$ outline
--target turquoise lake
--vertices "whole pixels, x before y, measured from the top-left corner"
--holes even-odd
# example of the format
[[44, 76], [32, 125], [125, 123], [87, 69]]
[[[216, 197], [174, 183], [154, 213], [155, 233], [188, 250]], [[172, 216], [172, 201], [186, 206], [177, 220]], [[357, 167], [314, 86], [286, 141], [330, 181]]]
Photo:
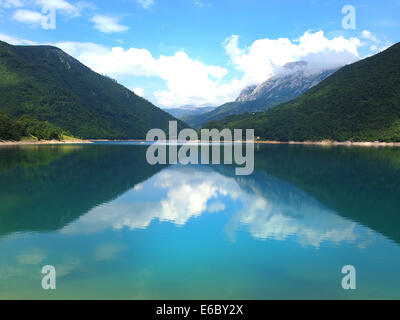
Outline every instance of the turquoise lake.
[[[255, 145], [255, 172], [249, 176], [236, 176], [234, 166], [217, 165], [213, 166], [149, 165], [146, 161], [146, 145], [135, 143], [97, 143], [88, 145], [61, 145], [0, 147], [0, 299], [400, 299], [400, 148], [363, 148], [280, 145]], [[57, 273], [57, 290], [43, 290], [41, 268], [46, 265], [53, 265]], [[347, 264], [356, 268], [356, 290], [344, 290], [340, 284], [344, 275], [340, 271]]]

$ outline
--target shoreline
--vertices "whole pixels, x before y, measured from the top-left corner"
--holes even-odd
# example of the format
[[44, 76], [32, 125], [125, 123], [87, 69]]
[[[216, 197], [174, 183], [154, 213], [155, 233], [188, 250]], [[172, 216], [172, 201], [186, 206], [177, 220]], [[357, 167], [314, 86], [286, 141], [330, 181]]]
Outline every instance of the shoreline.
[[376, 141], [372, 142], [368, 141], [357, 142], [351, 141], [346, 141], [342, 142], [336, 141], [306, 141], [302, 142], [292, 141], [285, 142], [277, 141], [258, 141], [255, 143], [264, 144], [276, 144], [299, 145], [305, 145], [328, 146], [343, 146], [354, 147], [352, 146], [359, 147], [400, 147], [400, 142], [382, 142]]
[[52, 140], [32, 141], [0, 141], [0, 147], [3, 146], [15, 146], [34, 145], [47, 145], [78, 144], [89, 144], [93, 143], [92, 140], [86, 140], [75, 139], [71, 140]]
[[[336, 141], [305, 141], [301, 142], [295, 141], [286, 141], [288, 142], [278, 141], [261, 140], [253, 142], [256, 144], [275, 144], [290, 145], [303, 145], [328, 146], [369, 147], [400, 147], [400, 142], [377, 142], [379, 141], [372, 142], [366, 141], [360, 142], [346, 141], [342, 142]], [[0, 146], [12, 146], [35, 145], [55, 145], [78, 144], [92, 144], [98, 142], [155, 142], [138, 139], [117, 140], [99, 139], [86, 140], [84, 139], [74, 139], [72, 140], [61, 140], [63, 141], [56, 140], [34, 141], [0, 141]], [[193, 142], [202, 143], [199, 139], [198, 141], [191, 141]], [[241, 141], [231, 141], [235, 143]], [[246, 141], [245, 143], [251, 143]]]
[[[354, 146], [377, 147], [400, 147], [400, 142], [395, 142], [363, 141], [359, 142], [349, 141], [342, 141], [344, 142], [326, 140], [320, 141], [285, 141], [263, 140], [258, 140], [253, 142], [256, 144], [276, 144], [299, 145], [307, 145], [330, 146]], [[97, 139], [93, 139], [89, 141], [93, 142], [91, 143], [98, 142], [155, 142], [153, 141], [148, 141], [144, 139], [135, 139], [117, 140]], [[195, 143], [202, 143], [202, 140], [189, 141]], [[233, 143], [238, 143], [243, 142], [241, 141], [230, 141]], [[248, 141], [243, 141], [244, 143], [251, 143]], [[178, 141], [178, 143], [183, 143], [183, 141]]]

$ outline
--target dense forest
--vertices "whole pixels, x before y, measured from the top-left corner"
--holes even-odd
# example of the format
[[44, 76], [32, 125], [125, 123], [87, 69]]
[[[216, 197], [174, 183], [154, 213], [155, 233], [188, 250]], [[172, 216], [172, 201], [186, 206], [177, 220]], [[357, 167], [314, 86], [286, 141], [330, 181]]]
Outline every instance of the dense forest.
[[25, 115], [18, 119], [14, 117], [4, 113], [0, 113], [0, 140], [11, 141], [18, 141], [24, 138], [32, 139], [36, 140], [60, 140], [63, 138], [64, 134], [68, 135], [70, 133], [63, 132], [63, 130], [47, 122], [40, 121], [28, 115]]
[[206, 128], [243, 128], [255, 129], [255, 134], [265, 140], [293, 141], [316, 141], [320, 140], [353, 141], [400, 141], [400, 42], [386, 50], [376, 55], [344, 67], [298, 98], [261, 113], [248, 113], [243, 115], [231, 116], [221, 120], [208, 123]]
[[[19, 118], [24, 115], [29, 115], [40, 121], [45, 121], [65, 131], [69, 131], [73, 136], [81, 138], [104, 138], [115, 139], [144, 138], [150, 129], [159, 128], [167, 131], [169, 121], [176, 119], [110, 78], [96, 73], [58, 48], [49, 46], [13, 46], [0, 41], [0, 112]], [[185, 126], [182, 122], [178, 122], [181, 128]]]

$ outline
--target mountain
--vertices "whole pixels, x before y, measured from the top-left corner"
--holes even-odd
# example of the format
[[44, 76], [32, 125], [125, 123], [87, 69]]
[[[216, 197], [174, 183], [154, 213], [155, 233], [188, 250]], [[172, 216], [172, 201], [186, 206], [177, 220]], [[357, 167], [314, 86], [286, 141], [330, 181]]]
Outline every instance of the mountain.
[[209, 112], [215, 109], [215, 107], [206, 105], [197, 106], [189, 105], [188, 105], [176, 108], [167, 108], [163, 109], [164, 111], [169, 113], [170, 114], [174, 117], [183, 121], [186, 117], [194, 115], [199, 115], [204, 113]]
[[306, 62], [302, 61], [296, 61], [298, 62], [288, 63], [279, 70], [278, 75], [271, 78], [259, 85], [249, 86], [242, 91], [236, 101], [227, 103], [210, 112], [200, 115], [194, 115], [185, 118], [185, 122], [191, 126], [197, 128], [201, 127], [209, 122], [222, 119], [230, 115], [265, 111], [284, 102], [289, 101], [297, 97], [316, 85], [337, 70], [325, 70], [319, 71], [310, 69]]
[[298, 96], [319, 83], [337, 70], [327, 70], [315, 72], [307, 70], [307, 63], [303, 61], [299, 61], [297, 62], [289, 63], [284, 66], [282, 72], [277, 76], [273, 77], [251, 90], [255, 86], [251, 86], [242, 91], [236, 102], [248, 102], [255, 101], [260, 102], [255, 105], [261, 105], [268, 102], [269, 106], [273, 106], [292, 99]]
[[399, 42], [381, 53], [344, 67], [328, 78], [299, 97], [287, 103], [282, 104], [265, 112], [232, 116], [219, 121], [208, 123], [207, 128], [254, 128], [256, 136], [269, 140], [290, 141], [323, 140], [327, 139], [341, 141], [400, 141], [400, 44]]
[[[77, 137], [86, 138], [107, 138], [111, 139], [144, 138], [149, 129], [159, 128], [167, 131], [168, 123], [173, 117], [110, 78], [96, 73], [58, 48], [50, 46], [13, 46], [0, 41], [0, 112], [19, 118], [24, 115], [29, 115], [40, 121], [46, 121]], [[179, 127], [186, 126], [180, 121]]]
[[245, 102], [249, 100], [248, 97], [251, 96], [251, 95], [257, 87], [257, 85], [251, 85], [242, 90], [239, 96], [236, 100], [236, 102]]

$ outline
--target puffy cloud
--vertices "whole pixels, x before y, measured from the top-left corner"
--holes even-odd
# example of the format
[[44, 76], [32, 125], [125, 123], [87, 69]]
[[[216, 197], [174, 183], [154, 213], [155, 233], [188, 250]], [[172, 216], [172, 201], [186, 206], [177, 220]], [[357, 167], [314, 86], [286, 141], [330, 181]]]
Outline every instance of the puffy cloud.
[[154, 4], [154, 0], [137, 0], [137, 3], [141, 5], [144, 9], [150, 9]]
[[[55, 45], [66, 51], [97, 72], [108, 75], [115, 78], [119, 78], [129, 76], [156, 76], [166, 81], [167, 90], [158, 90], [154, 94], [157, 99], [157, 103], [165, 106], [188, 105], [192, 104], [197, 105], [212, 102], [217, 103], [229, 99], [233, 96], [231, 90], [234, 84], [226, 85], [221, 85], [221, 80], [228, 72], [226, 69], [219, 66], [207, 65], [198, 60], [191, 59], [185, 52], [179, 51], [171, 56], [161, 56], [157, 58], [153, 56], [151, 52], [146, 49], [130, 48], [126, 50], [121, 47], [108, 48], [91, 43], [62, 42]], [[240, 90], [240, 84], [236, 90]]]
[[15, 21], [37, 27], [35, 26], [45, 25], [48, 18], [49, 10], [54, 9], [56, 12], [69, 17], [75, 17], [80, 16], [82, 10], [92, 6], [92, 3], [81, 1], [76, 6], [64, 0], [34, 0], [30, 1], [24, 0], [0, 0], [0, 7], [9, 8], [21, 8], [13, 12], [12, 17]]
[[92, 8], [93, 6], [91, 3], [83, 1], [79, 2], [75, 5], [67, 1], [63, 0], [34, 0], [30, 1], [24, 0], [0, 0], [0, 6], [8, 9], [13, 8], [20, 8], [25, 7], [25, 9], [19, 9], [13, 13], [13, 18], [17, 21], [34, 25], [40, 24], [43, 18], [41, 10], [44, 9], [55, 9], [57, 13], [70, 17], [75, 17], [80, 16], [82, 10], [86, 8]]
[[[69, 42], [51, 43], [59, 47], [96, 71], [102, 74], [107, 74], [123, 83], [132, 76], [157, 77], [165, 81], [165, 86], [151, 93], [147, 93], [147, 97], [162, 107], [173, 107], [185, 105], [218, 105], [235, 99], [243, 88], [249, 85], [261, 83], [281, 71], [283, 65], [287, 63], [302, 60], [306, 61], [311, 71], [318, 71], [323, 68], [336, 68], [355, 61], [359, 59], [358, 50], [363, 44], [359, 38], [351, 38], [347, 39], [342, 36], [328, 39], [322, 30], [314, 33], [307, 31], [299, 39], [291, 40], [286, 38], [272, 39], [267, 38], [254, 41], [249, 47], [240, 47], [238, 35], [229, 36], [223, 44], [228, 58], [228, 65], [233, 66], [242, 73], [239, 77], [232, 77], [228, 71], [228, 67], [217, 65], [210, 65], [191, 57], [183, 51], [178, 51], [171, 55], [155, 57], [148, 49], [138, 48], [107, 47], [93, 43]], [[105, 31], [118, 31], [124, 28], [115, 21], [100, 19], [97, 26]], [[110, 21], [112, 26], [106, 26]], [[374, 52], [375, 47], [369, 48]], [[363, 36], [370, 36], [365, 32]]]
[[161, 56], [156, 63], [156, 74], [166, 81], [168, 90], [158, 90], [154, 95], [158, 99], [158, 103], [164, 106], [191, 105], [198, 105], [206, 103], [215, 103], [223, 100], [223, 93], [220, 87], [221, 80], [228, 72], [225, 68], [207, 65], [197, 60], [193, 60], [185, 53], [181, 51], [169, 57]]
[[71, 16], [78, 16], [80, 15], [80, 11], [78, 7], [64, 0], [35, 0], [36, 5], [43, 7], [52, 8], [63, 14]]
[[286, 38], [272, 39], [268, 38], [257, 40], [249, 47], [243, 49], [239, 47], [239, 36], [233, 35], [226, 39], [224, 44], [226, 52], [236, 68], [244, 73], [242, 81], [248, 84], [260, 83], [277, 73], [282, 66], [289, 62], [293, 62], [301, 60], [306, 61], [311, 69], [317, 71], [323, 69], [339, 67], [354, 62], [359, 59], [358, 49], [361, 45], [361, 41], [357, 38], [353, 38], [347, 39], [341, 36], [330, 39], [326, 38], [323, 31], [319, 31], [314, 33], [307, 31], [300, 38], [293, 41]]
[[21, 9], [16, 11], [15, 11], [13, 15], [13, 19], [19, 22], [28, 24], [33, 25], [41, 25], [42, 22], [44, 17], [41, 13], [33, 11], [31, 10]]
[[132, 75], [135, 76], [148, 76], [157, 75], [156, 68], [156, 60], [148, 50], [132, 48], [125, 50], [121, 47], [108, 48], [103, 46], [92, 43], [68, 42], [58, 42], [56, 45], [85, 64], [89, 66], [97, 72], [114, 77], [120, 77]]
[[360, 36], [362, 39], [367, 41], [366, 45], [369, 45], [370, 52], [371, 51], [375, 53], [378, 52], [385, 50], [393, 44], [390, 41], [384, 40], [379, 37], [368, 30], [363, 30]]
[[101, 15], [96, 15], [91, 18], [91, 20], [95, 25], [94, 27], [101, 32], [106, 33], [110, 33], [128, 31], [129, 27], [119, 24], [119, 18], [109, 16]]
[[303, 36], [293, 41], [286, 38], [256, 40], [250, 47], [244, 48], [239, 47], [239, 39], [238, 35], [233, 35], [225, 40], [224, 47], [230, 62], [244, 74], [239, 78], [228, 78], [228, 71], [226, 67], [210, 65], [190, 57], [184, 51], [179, 51], [170, 56], [154, 57], [151, 52], [146, 49], [131, 48], [125, 49], [120, 47], [108, 48], [97, 46], [93, 44], [87, 46], [79, 43], [75, 44], [76, 48], [72, 48], [72, 43], [68, 45], [69, 52], [96, 71], [117, 78], [128, 76], [155, 76], [165, 80], [166, 88], [154, 91], [155, 102], [161, 106], [168, 107], [183, 105], [202, 105], [207, 104], [218, 105], [236, 98], [239, 93], [245, 86], [262, 82], [277, 73], [280, 67], [289, 62], [301, 60], [307, 61], [311, 70], [318, 71], [323, 68], [336, 68], [355, 61], [359, 58], [358, 49], [361, 45], [360, 39], [356, 38], [347, 39], [341, 36], [330, 39], [326, 38], [322, 31], [313, 33], [308, 31]]
[[135, 93], [135, 94], [139, 96], [144, 97], [144, 90], [145, 89], [136, 87], [131, 90]]
[[363, 30], [361, 34], [361, 38], [365, 39], [370, 40], [376, 43], [380, 42], [374, 34], [372, 34], [372, 32], [367, 30]]

